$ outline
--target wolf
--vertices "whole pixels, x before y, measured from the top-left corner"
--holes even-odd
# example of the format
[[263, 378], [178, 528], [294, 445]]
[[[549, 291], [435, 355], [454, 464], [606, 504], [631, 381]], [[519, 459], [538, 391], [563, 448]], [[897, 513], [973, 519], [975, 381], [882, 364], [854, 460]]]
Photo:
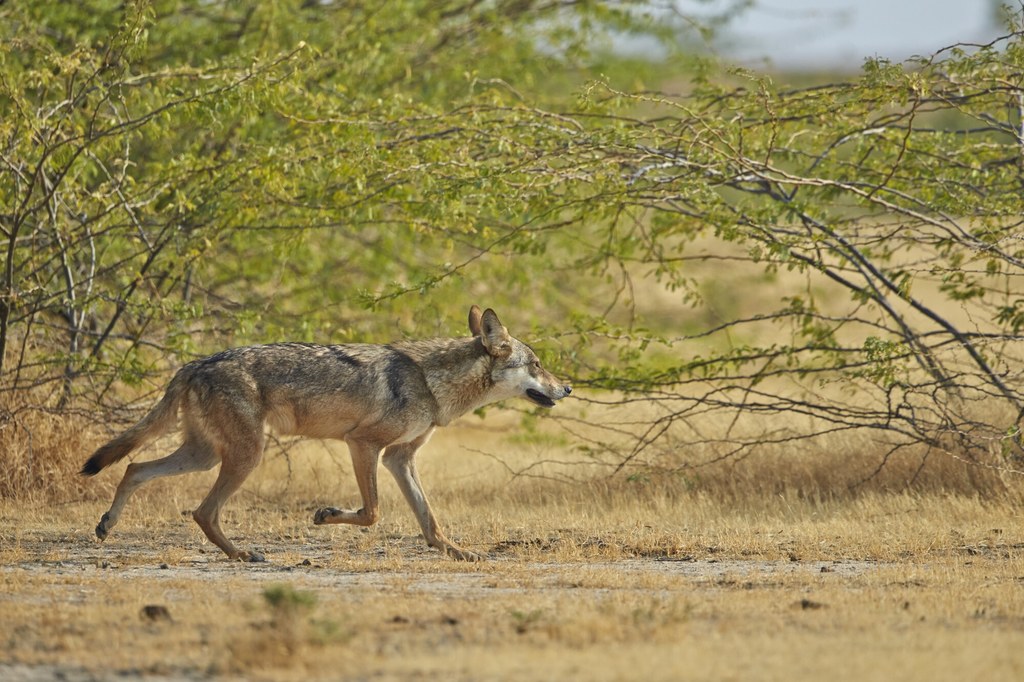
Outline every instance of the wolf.
[[192, 516], [207, 537], [233, 561], [264, 561], [261, 553], [237, 548], [224, 534], [219, 523], [220, 509], [262, 460], [267, 424], [280, 434], [344, 440], [348, 446], [363, 505], [358, 511], [326, 507], [315, 512], [313, 523], [370, 526], [378, 520], [377, 470], [380, 459], [393, 476], [414, 512], [427, 544], [458, 560], [479, 560], [481, 556], [452, 542], [442, 532], [420, 483], [413, 458], [434, 430], [479, 407], [504, 399], [523, 398], [548, 409], [571, 393], [572, 388], [544, 369], [530, 346], [512, 337], [491, 308], [483, 311], [475, 305], [469, 310], [469, 337], [402, 341], [387, 345], [284, 343], [234, 348], [186, 364], [175, 374], [158, 404], [136, 424], [94, 452], [80, 471], [90, 477], [176, 426], [180, 414], [184, 435], [183, 444], [163, 459], [129, 464], [109, 508], [94, 530], [103, 541], [117, 523], [127, 501], [141, 485], [156, 478], [221, 467], [214, 485]]

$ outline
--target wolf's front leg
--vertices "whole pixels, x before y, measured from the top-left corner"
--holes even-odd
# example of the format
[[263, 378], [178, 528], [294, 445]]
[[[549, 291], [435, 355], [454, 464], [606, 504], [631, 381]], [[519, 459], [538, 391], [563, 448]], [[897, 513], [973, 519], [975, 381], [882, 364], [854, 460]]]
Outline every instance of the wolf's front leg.
[[393, 475], [415, 514], [427, 543], [455, 559], [467, 561], [478, 561], [482, 559], [481, 555], [456, 545], [446, 537], [440, 529], [424, 493], [417, 474], [413, 457], [418, 447], [430, 437], [428, 433], [419, 439], [410, 443], [390, 446], [385, 450], [383, 457], [384, 464]]

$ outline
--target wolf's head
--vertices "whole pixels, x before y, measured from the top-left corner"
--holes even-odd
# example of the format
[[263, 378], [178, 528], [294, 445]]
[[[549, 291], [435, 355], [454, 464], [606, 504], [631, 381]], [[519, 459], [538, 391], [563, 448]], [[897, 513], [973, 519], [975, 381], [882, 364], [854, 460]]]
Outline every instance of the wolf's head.
[[494, 311], [489, 308], [484, 311], [474, 304], [469, 313], [469, 327], [472, 334], [479, 338], [492, 359], [491, 376], [495, 386], [494, 399], [523, 397], [543, 407], [553, 407], [556, 401], [568, 396], [572, 389], [542, 367], [534, 351], [526, 344], [510, 336]]

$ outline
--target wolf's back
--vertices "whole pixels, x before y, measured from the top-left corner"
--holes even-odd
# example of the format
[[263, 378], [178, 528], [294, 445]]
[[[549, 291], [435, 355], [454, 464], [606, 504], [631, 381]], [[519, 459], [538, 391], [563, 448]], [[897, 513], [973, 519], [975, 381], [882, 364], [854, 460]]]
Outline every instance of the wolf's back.
[[80, 473], [87, 476], [95, 475], [108, 466], [122, 459], [134, 450], [171, 429], [176, 425], [179, 406], [192, 370], [186, 365], [171, 380], [163, 397], [153, 409], [135, 425], [101, 447], [85, 462]]

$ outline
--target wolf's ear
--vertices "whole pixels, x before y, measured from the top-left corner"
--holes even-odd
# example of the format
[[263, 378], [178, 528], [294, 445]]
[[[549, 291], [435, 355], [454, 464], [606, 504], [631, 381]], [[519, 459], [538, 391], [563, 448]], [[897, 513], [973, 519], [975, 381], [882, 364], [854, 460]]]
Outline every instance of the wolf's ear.
[[512, 351], [511, 338], [507, 330], [502, 324], [494, 311], [489, 308], [482, 313], [480, 321], [481, 329], [481, 339], [485, 348], [491, 356], [502, 358], [509, 356]]
[[482, 332], [482, 326], [481, 322], [482, 316], [482, 311], [476, 304], [470, 307], [468, 319], [469, 327], [472, 336], [480, 336]]

